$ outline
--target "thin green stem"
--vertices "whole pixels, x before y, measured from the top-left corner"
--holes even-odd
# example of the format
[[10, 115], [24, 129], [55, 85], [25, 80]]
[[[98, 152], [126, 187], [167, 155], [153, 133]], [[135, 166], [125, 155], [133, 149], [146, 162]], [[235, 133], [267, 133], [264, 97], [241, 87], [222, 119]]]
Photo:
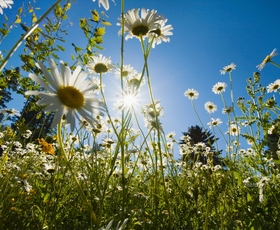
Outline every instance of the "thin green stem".
[[58, 144], [60, 148], [62, 155], [62, 156], [66, 162], [72, 176], [77, 187], [87, 206], [90, 213], [91, 218], [93, 221], [95, 225], [95, 227], [99, 227], [99, 224], [95, 214], [93, 211], [92, 205], [91, 204], [88, 200], [77, 178], [68, 159], [68, 157], [63, 146], [64, 146], [63, 142], [62, 133], [62, 122], [60, 121], [58, 125]]
[[280, 68], [280, 65], [270, 60], [271, 64], [272, 64], [277, 67]]

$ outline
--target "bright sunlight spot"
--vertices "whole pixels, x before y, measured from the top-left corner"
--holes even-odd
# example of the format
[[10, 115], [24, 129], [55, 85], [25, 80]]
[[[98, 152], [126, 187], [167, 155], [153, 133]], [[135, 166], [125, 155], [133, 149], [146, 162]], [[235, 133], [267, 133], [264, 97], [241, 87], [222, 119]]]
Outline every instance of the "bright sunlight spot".
[[124, 95], [123, 99], [123, 103], [124, 107], [132, 107], [134, 104], [135, 106], [135, 104], [137, 100], [136, 96], [133, 94], [128, 94]]

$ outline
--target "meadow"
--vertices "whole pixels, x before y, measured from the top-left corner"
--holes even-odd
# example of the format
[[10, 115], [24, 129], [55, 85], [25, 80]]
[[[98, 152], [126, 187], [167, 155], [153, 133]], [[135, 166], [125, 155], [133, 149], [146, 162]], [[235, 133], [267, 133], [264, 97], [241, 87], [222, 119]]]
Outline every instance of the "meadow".
[[[265, 57], [252, 77], [246, 80], [247, 98], [234, 99], [232, 86], [235, 63], [230, 63], [219, 72], [229, 78], [230, 85], [220, 81], [212, 87], [213, 93], [219, 95], [224, 105], [223, 112], [227, 116], [226, 131], [219, 118], [212, 117], [210, 122], [191, 129], [180, 137], [176, 137], [174, 132], [165, 132], [161, 120], [164, 111], [160, 101], [154, 98], [152, 86], [153, 80], [149, 73], [149, 54], [157, 51], [157, 46], [172, 39], [173, 27], [167, 23], [167, 19], [155, 10], [139, 9], [124, 10], [125, 1], [116, 2], [121, 9], [118, 21], [120, 40], [120, 60], [114, 61], [102, 54], [107, 30], [114, 26], [95, 3], [96, 9], [91, 10], [91, 18], [81, 18], [79, 22], [80, 33], [87, 41], [84, 47], [71, 44], [75, 51], [67, 60], [59, 60], [60, 53], [66, 52], [68, 14], [74, 0], [57, 1], [39, 18], [31, 3], [27, 9], [19, 8], [16, 19], [6, 18], [0, 29], [0, 40], [9, 39], [9, 34], [17, 24], [25, 31], [10, 49], [0, 54], [1, 121], [0, 132], [0, 229], [10, 230], [21, 229], [170, 229], [178, 230], [197, 229], [277, 229], [280, 225], [280, 156], [279, 141], [280, 133], [279, 106], [271, 93], [279, 93], [280, 78], [263, 87], [260, 71], [267, 65], [278, 69], [276, 48]], [[135, 39], [139, 41], [138, 49], [142, 51], [143, 68], [139, 71], [124, 63], [125, 55], [124, 46], [128, 39]], [[118, 97], [113, 109], [107, 101], [104, 79], [108, 73], [113, 73], [119, 84]], [[24, 95], [26, 102], [21, 112], [5, 106], [12, 99], [12, 93]], [[201, 121], [195, 105], [200, 92], [190, 88], [181, 94], [192, 105], [197, 118]], [[137, 95], [144, 87], [149, 94], [150, 104], [142, 104]], [[209, 101], [203, 106], [210, 117], [218, 109], [215, 103]], [[0, 0], [0, 8], [5, 13], [14, 3], [10, 0]], [[20, 61], [20, 69], [12, 66], [11, 57], [15, 51]], [[109, 11], [111, 1], [99, 0], [97, 4]], [[221, 141], [227, 146], [223, 153], [217, 146]], [[27, 17], [31, 17], [31, 24], [22, 23]], [[179, 158], [175, 158], [175, 151], [179, 151]], [[19, 46], [23, 48], [18, 55]], [[230, 96], [226, 99], [226, 90]], [[136, 112], [140, 107], [141, 113]]]

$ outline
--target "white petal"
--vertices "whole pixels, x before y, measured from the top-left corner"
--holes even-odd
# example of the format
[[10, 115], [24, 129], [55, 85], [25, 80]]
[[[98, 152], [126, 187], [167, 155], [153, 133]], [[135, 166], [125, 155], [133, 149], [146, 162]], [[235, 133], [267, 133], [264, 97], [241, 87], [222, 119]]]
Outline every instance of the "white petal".
[[36, 75], [32, 73], [30, 73], [29, 76], [31, 79], [35, 81], [47, 90], [52, 93], [55, 93], [55, 91], [46, 84], [41, 78]]
[[60, 62], [60, 73], [61, 77], [63, 80], [65, 86], [69, 86], [69, 85], [71, 78], [71, 71], [69, 67], [64, 65], [64, 63], [62, 62]]
[[62, 87], [64, 84], [63, 79], [61, 77], [57, 67], [53, 59], [49, 59], [49, 63], [52, 74], [53, 74], [54, 80], [58, 86], [57, 90], [61, 85]]

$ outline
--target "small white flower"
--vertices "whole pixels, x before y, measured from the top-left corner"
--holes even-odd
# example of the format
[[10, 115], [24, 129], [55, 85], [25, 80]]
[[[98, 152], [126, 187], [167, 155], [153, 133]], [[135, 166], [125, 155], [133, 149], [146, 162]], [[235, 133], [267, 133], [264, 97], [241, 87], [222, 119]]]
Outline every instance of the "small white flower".
[[268, 129], [268, 133], [269, 135], [273, 134], [273, 132], [275, 128], [275, 126], [273, 125]]
[[[139, 13], [140, 9], [134, 9], [127, 11], [124, 16], [125, 21], [124, 22], [124, 32], [128, 34], [126, 35], [125, 39], [127, 40], [127, 39], [135, 37], [139, 39], [144, 39], [148, 36], [151, 31], [158, 31], [156, 30], [160, 28], [160, 21], [164, 18], [158, 14], [156, 10], [149, 10], [142, 8], [141, 11], [141, 15], [139, 18]], [[122, 26], [121, 19], [118, 19], [121, 21], [117, 24]], [[122, 31], [120, 29], [119, 33], [120, 35]]]
[[211, 128], [215, 126], [220, 126], [218, 125], [222, 124], [222, 122], [220, 118], [214, 119], [215, 118], [211, 118], [211, 121], [207, 123]]
[[193, 89], [187, 89], [189, 90], [185, 91], [184, 96], [188, 97], [191, 101], [192, 100], [197, 99], [199, 95], [198, 91], [197, 91]]
[[4, 114], [8, 114], [8, 115], [12, 116], [16, 115], [14, 116], [20, 116], [20, 115], [19, 111], [13, 108], [11, 109], [0, 109], [0, 113]]
[[230, 71], [235, 70], [236, 66], [234, 63], [231, 63], [231, 64], [224, 67], [223, 66], [223, 70], [220, 70], [220, 73], [223, 75], [228, 72], [232, 72]]
[[163, 20], [162, 20], [157, 24], [159, 24], [157, 29], [150, 32], [148, 38], [149, 36], [149, 42], [153, 41], [152, 47], [153, 47], [154, 49], [155, 45], [159, 45], [162, 41], [165, 42], [169, 42], [170, 40], [169, 36], [174, 34], [170, 31], [174, 29], [173, 28], [171, 25], [165, 25], [167, 21], [167, 19]]
[[137, 74], [137, 72], [134, 68], [129, 65], [123, 65], [122, 71], [120, 67], [116, 68], [114, 71], [115, 77], [118, 79], [122, 78], [121, 77], [121, 76], [125, 78], [126, 78], [132, 75], [132, 76], [136, 74]]
[[267, 87], [267, 91], [268, 93], [273, 92], [277, 92], [280, 87], [280, 79], [275, 80], [272, 84], [271, 82]]
[[113, 65], [111, 63], [110, 57], [108, 58], [105, 57], [101, 54], [97, 55], [99, 56], [91, 56], [92, 61], [89, 62], [86, 66], [87, 68], [90, 72], [100, 74], [104, 74], [109, 72], [113, 69]]
[[209, 101], [207, 102], [206, 102], [204, 106], [205, 108], [208, 113], [215, 113], [213, 112], [217, 111], [217, 106], [213, 103]]
[[219, 82], [217, 83], [213, 86], [212, 91], [216, 94], [220, 94], [225, 91], [226, 85], [227, 87], [226, 83], [222, 82]]
[[277, 55], [278, 55], [276, 51], [276, 47], [274, 50], [273, 48], [273, 51], [268, 55], [266, 57], [262, 62], [262, 63], [256, 66], [260, 71], [262, 70], [267, 63], [271, 61], [271, 58]]
[[230, 135], [234, 136], [238, 136], [240, 133], [240, 128], [235, 124], [231, 124], [229, 128], [229, 131], [228, 131]]

